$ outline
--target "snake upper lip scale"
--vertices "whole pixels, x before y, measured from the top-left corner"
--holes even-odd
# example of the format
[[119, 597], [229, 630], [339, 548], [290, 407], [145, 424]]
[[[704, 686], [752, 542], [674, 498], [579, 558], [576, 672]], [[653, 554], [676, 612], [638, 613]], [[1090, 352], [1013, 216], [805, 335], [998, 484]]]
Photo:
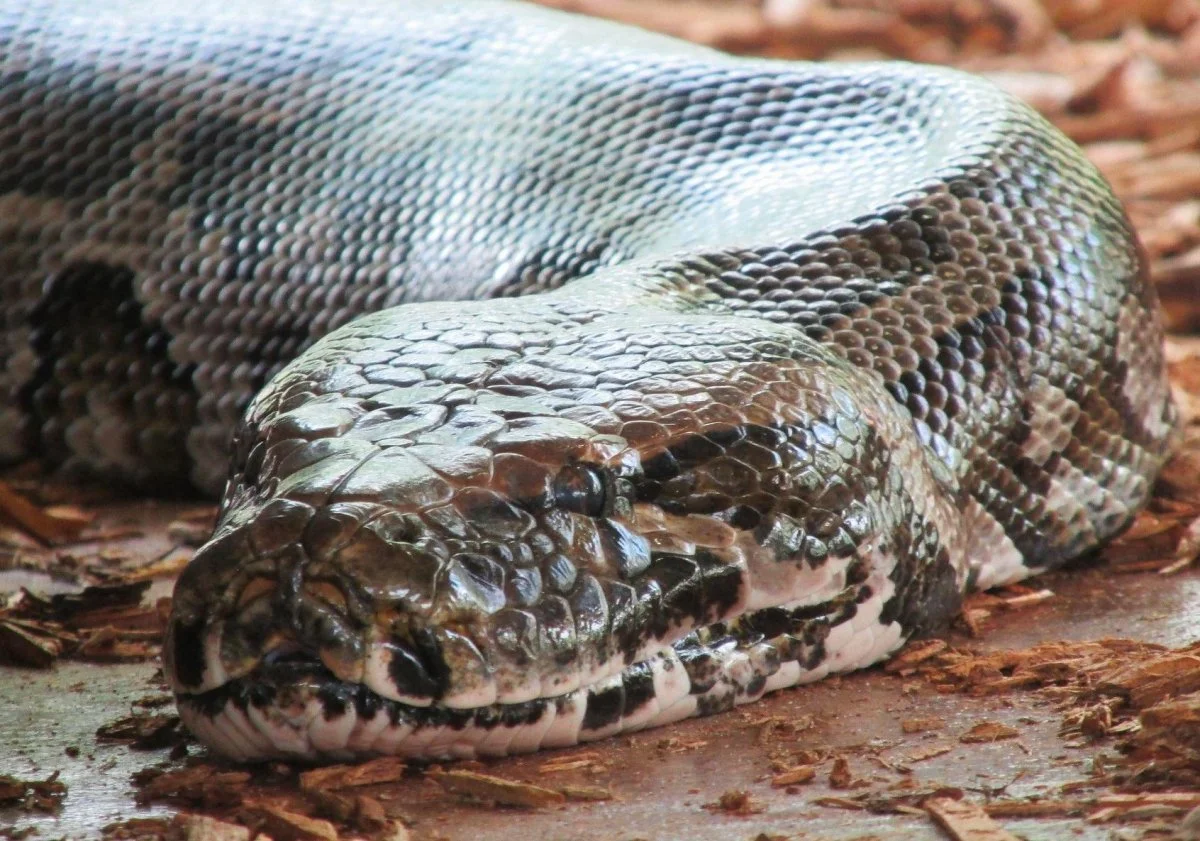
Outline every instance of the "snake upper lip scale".
[[1015, 580], [1089, 551], [1124, 527], [1144, 502], [1175, 435], [1154, 296], [1134, 235], [1114, 196], [1076, 148], [1027, 107], [965, 73], [903, 64], [806, 64], [736, 58], [612, 24], [501, 2], [377, 4], [161, 2], [6, 0], [0, 21], [0, 459], [36, 454], [149, 488], [184, 480], [215, 491], [231, 460], [216, 532], [179, 578], [163, 657], [185, 723], [212, 749], [233, 759], [499, 755], [559, 746], [727, 709], [771, 691], [873, 663], [954, 614], [966, 590]]

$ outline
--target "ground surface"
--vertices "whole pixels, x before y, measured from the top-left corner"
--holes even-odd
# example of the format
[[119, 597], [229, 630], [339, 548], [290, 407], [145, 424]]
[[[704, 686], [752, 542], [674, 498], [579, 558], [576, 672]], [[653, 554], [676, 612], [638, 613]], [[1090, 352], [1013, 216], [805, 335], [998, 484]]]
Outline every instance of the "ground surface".
[[[923, 814], [877, 814], [845, 808], [865, 791], [882, 800], [955, 787], [979, 801], [1065, 797], [1088, 803], [1104, 788], [1089, 785], [1095, 755], [1112, 752], [1112, 740], [1092, 743], [1058, 735], [1063, 718], [1051, 700], [1030, 691], [983, 697], [942, 693], [920, 680], [874, 670], [775, 695], [734, 713], [574, 749], [471, 766], [489, 774], [545, 786], [581, 785], [609, 792], [613, 800], [521, 810], [469, 802], [418, 776], [370, 789], [392, 815], [403, 817], [415, 838], [485, 841], [504, 839], [696, 839], [754, 838], [765, 831], [791, 838], [944, 838]], [[0, 669], [0, 771], [33, 779], [58, 771], [69, 792], [56, 816], [0, 811], [0, 819], [38, 827], [41, 837], [90, 837], [117, 820], [168, 814], [172, 807], [135, 808], [131, 774], [167, 758], [168, 750], [132, 751], [126, 744], [97, 745], [95, 730], [136, 710], [133, 702], [160, 692], [153, 662], [116, 665], [66, 662], [51, 671]], [[1043, 577], [1037, 581], [1055, 596], [1033, 607], [1000, 613], [987, 621], [985, 637], [973, 641], [960, 632], [948, 638], [955, 645], [981, 651], [1023, 649], [1038, 642], [1122, 637], [1179, 646], [1196, 641], [1200, 606], [1200, 570], [1167, 577], [1152, 573], [1118, 574], [1108, 567], [1093, 567]], [[1111, 839], [1114, 825], [1088, 823], [1076, 815], [1004, 820], [1005, 828], [1029, 839]], [[743, 816], [704, 809], [732, 790], [746, 790], [763, 811]], [[959, 738], [983, 721], [1011, 726], [1018, 735], [989, 743], [962, 743]], [[779, 766], [814, 765], [816, 779], [789, 789], [770, 785]], [[853, 781], [845, 788], [831, 788], [830, 775], [838, 756], [845, 758]], [[932, 729], [906, 735], [903, 725], [924, 719]], [[846, 799], [818, 804], [823, 796]], [[193, 744], [188, 754], [204, 756]]]
[[[1182, 453], [1168, 470], [1155, 503], [1123, 541], [1089, 563], [971, 603], [944, 646], [916, 648], [900, 671], [874, 670], [779, 694], [734, 713], [569, 750], [496, 762], [417, 770], [388, 762], [316, 777], [282, 766], [245, 771], [215, 764], [178, 729], [156, 673], [156, 655], [172, 579], [203, 533], [213, 511], [191, 503], [111, 502], [95, 488], [46, 483], [26, 469], [0, 477], [0, 663], [0, 734], [0, 837], [249, 839], [251, 827], [272, 838], [544, 839], [613, 841], [945, 838], [986, 841], [1187, 837], [1182, 816], [1200, 805], [1200, 569], [1200, 428], [1191, 425]], [[615, 16], [737, 51], [797, 58], [895, 57], [951, 63], [984, 73], [1032, 102], [1075, 138], [1114, 183], [1147, 245], [1173, 337], [1169, 344], [1173, 381], [1186, 414], [1200, 408], [1200, 340], [1186, 336], [1200, 325], [1200, 2], [1112, 0], [546, 0], [549, 4]], [[967, 818], [945, 819], [956, 803], [972, 804]], [[218, 823], [176, 815], [211, 814]]]

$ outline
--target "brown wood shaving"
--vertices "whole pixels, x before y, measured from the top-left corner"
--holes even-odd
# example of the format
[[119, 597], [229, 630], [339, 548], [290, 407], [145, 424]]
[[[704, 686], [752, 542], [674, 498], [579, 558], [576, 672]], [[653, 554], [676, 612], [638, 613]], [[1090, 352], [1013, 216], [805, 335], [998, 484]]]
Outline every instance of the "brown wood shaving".
[[20, 527], [46, 545], [56, 545], [68, 543], [78, 538], [83, 530], [91, 521], [94, 516], [73, 506], [41, 508], [28, 501], [5, 482], [0, 481], [0, 520], [7, 520]]
[[398, 781], [403, 778], [408, 766], [403, 758], [393, 757], [384, 757], [357, 764], [347, 764], [326, 766], [300, 773], [300, 787], [305, 790], [336, 790]]
[[0, 807], [13, 807], [26, 811], [54, 813], [68, 793], [68, 787], [58, 779], [59, 773], [56, 771], [44, 780], [28, 780], [9, 775], [0, 775]]
[[251, 841], [251, 831], [246, 827], [207, 816], [190, 814], [181, 814], [174, 817], [173, 827], [178, 830], [184, 841]]
[[243, 771], [222, 771], [212, 766], [201, 764], [174, 771], [165, 771], [149, 768], [134, 775], [134, 781], [136, 786], [135, 799], [142, 804], [161, 800], [176, 801], [198, 806], [215, 807], [236, 806], [242, 802], [245, 789], [251, 778], [250, 773]]
[[945, 651], [949, 646], [946, 641], [938, 639], [931, 639], [908, 644], [897, 654], [884, 664], [884, 671], [888, 673], [902, 673], [914, 668], [923, 662]]
[[1013, 727], [999, 722], [979, 722], [958, 738], [961, 743], [987, 743], [1016, 737], [1020, 735], [1020, 731]]
[[723, 792], [716, 801], [703, 804], [702, 808], [711, 812], [745, 817], [763, 812], [766, 808], [761, 802], [754, 798], [745, 790], [738, 789]]
[[504, 806], [537, 809], [564, 803], [567, 798], [559, 791], [527, 783], [509, 780], [496, 776], [461, 770], [430, 770], [426, 775], [447, 791]]
[[799, 765], [781, 772], [771, 777], [770, 784], [774, 787], [784, 787], [809, 783], [816, 778], [816, 768], [810, 765]]
[[1002, 800], [988, 803], [983, 806], [985, 812], [993, 818], [1037, 818], [1070, 816], [1083, 814], [1088, 807], [1080, 802], [1067, 800]]
[[606, 770], [608, 766], [602, 759], [602, 755], [596, 751], [583, 751], [585, 752], [569, 753], [555, 756], [542, 763], [538, 770], [540, 774], [551, 774], [575, 771], [588, 771], [593, 772]]
[[942, 743], [931, 745], [911, 751], [907, 756], [908, 762], [919, 762], [949, 753], [955, 749], [955, 745]]
[[599, 786], [571, 785], [564, 785], [556, 788], [568, 801], [599, 802], [613, 800], [614, 795], [610, 788]]
[[247, 824], [268, 835], [275, 841], [338, 841], [338, 833], [333, 824], [325, 820], [308, 816], [277, 805], [262, 803], [256, 803], [245, 808], [240, 816]]
[[96, 732], [97, 740], [104, 742], [125, 742], [134, 750], [154, 750], [169, 747], [182, 742], [184, 738], [179, 717], [172, 714], [158, 714], [150, 715], [140, 714], [122, 718], [100, 727]]
[[1020, 841], [1017, 837], [1008, 832], [995, 822], [982, 807], [964, 800], [957, 800], [950, 798], [931, 798], [922, 805], [930, 816], [954, 841]]

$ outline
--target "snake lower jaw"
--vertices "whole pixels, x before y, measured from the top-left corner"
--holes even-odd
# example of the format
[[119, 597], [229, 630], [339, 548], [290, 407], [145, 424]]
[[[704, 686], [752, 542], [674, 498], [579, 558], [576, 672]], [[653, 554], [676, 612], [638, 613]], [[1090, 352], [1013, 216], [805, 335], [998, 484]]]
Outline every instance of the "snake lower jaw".
[[710, 690], [715, 682], [713, 665], [685, 646], [680, 652], [669, 646], [592, 684], [554, 695], [513, 703], [493, 703], [470, 707], [450, 706], [438, 700], [413, 705], [384, 696], [367, 685], [339, 680], [315, 655], [295, 651], [265, 658], [250, 672], [205, 691], [175, 693], [182, 720], [199, 739], [224, 758], [249, 762], [282, 759], [325, 762], [391, 755], [428, 761], [506, 755], [567, 746], [686, 717], [696, 712], [698, 690]]

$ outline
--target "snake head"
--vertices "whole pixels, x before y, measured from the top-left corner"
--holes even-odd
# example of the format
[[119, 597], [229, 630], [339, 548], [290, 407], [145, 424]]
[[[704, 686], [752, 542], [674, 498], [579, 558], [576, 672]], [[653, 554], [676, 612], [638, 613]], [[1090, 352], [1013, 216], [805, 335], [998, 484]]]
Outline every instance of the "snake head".
[[[891, 398], [839, 359], [786, 327], [699, 312], [607, 311], [607, 297], [582, 314], [575, 299], [548, 295], [525, 301], [410, 306], [362, 319], [331, 335], [278, 376], [251, 408], [239, 437], [219, 527], [179, 580], [166, 650], [167, 673], [192, 726], [223, 752], [238, 755], [404, 752], [421, 755], [506, 751], [572, 742], [656, 705], [678, 688], [664, 666], [647, 666], [683, 637], [756, 607], [803, 598], [814, 604], [856, 592], [870, 576], [853, 564], [878, 514], [853, 490], [899, 482], [898, 468], [880, 457], [879, 435], [902, 434], [899, 414], [883, 416]], [[382, 706], [413, 732], [387, 746], [329, 723], [353, 708], [360, 721]], [[219, 715], [240, 715], [267, 744], [251, 749], [213, 730]], [[487, 727], [517, 719], [533, 723], [498, 747]], [[640, 689], [622, 688], [621, 675], [644, 666]], [[587, 699], [616, 679], [620, 701]], [[683, 696], [714, 679], [698, 672], [684, 682]], [[875, 406], [880, 416], [870, 421], [861, 405]]]

